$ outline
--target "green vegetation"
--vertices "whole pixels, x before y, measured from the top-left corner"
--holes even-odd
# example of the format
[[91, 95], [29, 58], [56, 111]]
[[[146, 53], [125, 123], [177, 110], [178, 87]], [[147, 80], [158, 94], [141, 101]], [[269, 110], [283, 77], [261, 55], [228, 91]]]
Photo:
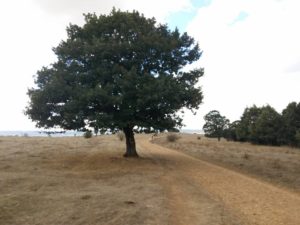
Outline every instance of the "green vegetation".
[[282, 115], [283, 124], [282, 133], [281, 135], [282, 139], [281, 141], [285, 144], [289, 144], [291, 145], [300, 147], [300, 102], [297, 104], [296, 102], [292, 102], [283, 110]]
[[237, 140], [242, 141], [249, 141], [256, 144], [262, 144], [279, 145], [280, 143], [279, 139], [280, 135], [280, 131], [282, 124], [282, 122], [280, 114], [276, 112], [276, 110], [270, 106], [266, 106], [259, 108], [254, 106], [250, 108], [246, 108], [242, 116], [239, 124], [236, 129]]
[[200, 58], [201, 52], [194, 39], [185, 33], [180, 34], [178, 30], [170, 31], [166, 25], [158, 24], [154, 18], [148, 19], [136, 12], [123, 12], [114, 10], [108, 15], [101, 15], [89, 14], [85, 15], [85, 23], [82, 27], [70, 24], [67, 30], [67, 39], [53, 49], [59, 60], [48, 67], [44, 67], [38, 71], [35, 81], [36, 86], [28, 91], [30, 103], [26, 110], [26, 114], [41, 127], [48, 128], [57, 127], [68, 130], [85, 130], [93, 128], [96, 133], [108, 131], [115, 133], [121, 130], [125, 133], [126, 141], [126, 152], [124, 156], [137, 157], [134, 135], [134, 129], [140, 132], [144, 130], [168, 130], [182, 126], [182, 118], [176, 113], [183, 108], [197, 109], [203, 98], [201, 87], [194, 87], [204, 72], [202, 68], [183, 72], [185, 66], [194, 62]]
[[[255, 144], [276, 145], [285, 145], [296, 146], [300, 147], [300, 103], [292, 102], [286, 107], [280, 115], [275, 109], [268, 105], [261, 107], [254, 106], [246, 108], [240, 120], [229, 124], [227, 128], [222, 131], [222, 137], [224, 137], [228, 140], [239, 141], [243, 142], [247, 141]], [[218, 123], [214, 121], [214, 126]], [[210, 134], [206, 136], [211, 137]]]
[[205, 131], [205, 136], [209, 137], [213, 137], [218, 138], [219, 142], [222, 136], [224, 136], [224, 130], [228, 127], [229, 121], [227, 118], [221, 115], [220, 115], [219, 111], [213, 110], [206, 114], [204, 118], [205, 119], [205, 123], [203, 127], [204, 133]]

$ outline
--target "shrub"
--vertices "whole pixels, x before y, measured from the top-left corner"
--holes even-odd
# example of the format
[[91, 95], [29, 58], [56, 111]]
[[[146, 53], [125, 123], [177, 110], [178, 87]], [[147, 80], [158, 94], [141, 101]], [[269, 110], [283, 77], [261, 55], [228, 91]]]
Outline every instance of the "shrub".
[[168, 134], [167, 137], [167, 141], [170, 142], [174, 142], [176, 141], [181, 137], [176, 134]]
[[244, 159], [249, 160], [250, 156], [248, 153], [243, 153], [245, 154], [241, 157]]
[[84, 138], [91, 138], [92, 136], [92, 132], [89, 130], [88, 130], [83, 134]]
[[117, 133], [117, 137], [118, 137], [120, 141], [123, 141], [125, 137], [125, 134], [124, 133], [120, 131], [120, 132]]

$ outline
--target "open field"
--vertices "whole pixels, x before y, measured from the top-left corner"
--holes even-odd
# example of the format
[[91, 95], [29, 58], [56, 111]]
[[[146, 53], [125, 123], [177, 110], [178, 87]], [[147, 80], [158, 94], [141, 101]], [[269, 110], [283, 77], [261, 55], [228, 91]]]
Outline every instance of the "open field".
[[155, 182], [162, 173], [161, 168], [155, 168], [153, 161], [146, 159], [126, 159], [122, 157], [125, 145], [112, 136], [88, 139], [80, 138], [0, 138], [0, 225], [6, 225], [53, 224], [57, 225], [96, 224], [155, 224], [159, 223], [164, 224], [168, 215], [168, 210], [161, 211], [164, 206], [165, 199], [162, 188]]
[[[300, 195], [295, 191], [275, 186], [244, 174], [209, 163], [189, 155], [150, 143], [150, 136], [142, 135], [137, 135], [137, 146], [141, 157], [137, 159], [123, 158], [125, 143], [118, 140], [116, 136], [104, 136], [87, 139], [80, 137], [60, 138], [0, 137], [0, 225], [69, 225], [104, 224], [129, 225], [142, 224], [169, 225], [252, 225], [256, 224], [265, 225], [298, 225], [300, 221]], [[183, 137], [178, 141], [177, 145], [186, 141]], [[155, 140], [163, 144], [164, 138]], [[297, 152], [290, 154], [299, 157]], [[196, 139], [194, 135], [186, 137]]]
[[287, 147], [278, 147], [255, 145], [248, 143], [230, 142], [223, 139], [219, 142], [213, 138], [208, 138], [199, 135], [183, 134], [179, 134], [180, 138], [174, 142], [167, 141], [166, 134], [154, 139], [154, 143], [173, 149], [177, 150], [194, 157], [246, 174], [273, 183], [273, 184], [288, 188], [299, 193], [300, 193], [300, 149]]

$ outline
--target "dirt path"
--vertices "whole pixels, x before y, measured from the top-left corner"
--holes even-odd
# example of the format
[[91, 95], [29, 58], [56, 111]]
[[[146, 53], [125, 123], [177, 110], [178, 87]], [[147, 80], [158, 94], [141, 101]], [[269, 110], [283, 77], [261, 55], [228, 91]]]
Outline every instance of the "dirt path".
[[152, 144], [146, 138], [139, 138], [137, 143], [141, 154], [144, 157], [156, 158], [157, 165], [165, 168], [165, 173], [162, 177], [160, 182], [164, 188], [169, 200], [169, 208], [171, 212], [173, 220], [171, 223], [176, 225], [187, 224], [191, 225], [196, 224], [214, 224], [218, 225], [225, 224], [278, 225], [300, 225], [300, 196], [287, 190], [282, 189], [235, 172], [200, 160], [172, 150]]

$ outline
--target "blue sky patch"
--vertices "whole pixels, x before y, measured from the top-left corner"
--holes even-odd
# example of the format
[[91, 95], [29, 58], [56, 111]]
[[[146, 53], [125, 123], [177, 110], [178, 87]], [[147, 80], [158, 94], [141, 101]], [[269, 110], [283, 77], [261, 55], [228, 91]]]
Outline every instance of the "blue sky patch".
[[198, 8], [207, 6], [211, 4], [212, 0], [191, 0], [192, 3], [195, 8]]
[[197, 9], [207, 6], [211, 4], [212, 0], [191, 0], [193, 7], [191, 10], [180, 11], [172, 14], [168, 17], [167, 22], [170, 29], [173, 30], [177, 27], [181, 33], [185, 32], [188, 24], [196, 15], [197, 13]]
[[247, 12], [243, 11], [241, 11], [238, 15], [229, 25], [230, 26], [231, 26], [237, 23], [245, 20], [249, 15]]
[[186, 11], [182, 11], [175, 13], [171, 14], [168, 19], [168, 25], [171, 30], [173, 30], [177, 27], [181, 33], [185, 32], [188, 24], [195, 16], [196, 15], [196, 11], [194, 10], [191, 12]]

